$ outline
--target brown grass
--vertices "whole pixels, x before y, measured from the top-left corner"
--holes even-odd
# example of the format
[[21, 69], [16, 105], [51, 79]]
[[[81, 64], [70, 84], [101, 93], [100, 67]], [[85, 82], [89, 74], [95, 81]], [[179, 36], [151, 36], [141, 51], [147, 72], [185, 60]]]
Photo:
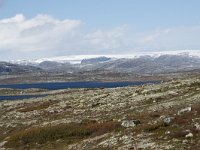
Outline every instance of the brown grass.
[[185, 131], [177, 131], [170, 134], [171, 139], [172, 138], [182, 138], [186, 136], [189, 132]]
[[119, 123], [110, 121], [108, 122], [99, 123], [95, 122], [90, 122], [78, 124], [79, 123], [63, 124], [62, 124], [54, 126], [36, 127], [32, 127], [14, 134], [10, 136], [10, 137], [6, 146], [11, 148], [15, 147], [16, 148], [27, 148], [31, 146], [32, 147], [36, 147], [37, 144], [44, 144], [48, 142], [54, 142], [59, 139], [61, 139], [65, 140], [66, 144], [73, 143], [73, 142], [89, 136], [92, 136], [101, 135], [105, 133], [114, 131], [120, 128], [121, 127]]
[[143, 124], [139, 125], [135, 128], [133, 130], [138, 133], [143, 132], [153, 132], [163, 127], [165, 127], [165, 124], [163, 122], [159, 122], [155, 124]]
[[33, 103], [29, 105], [24, 108], [20, 109], [19, 112], [26, 113], [24, 112], [28, 112], [36, 110], [40, 110], [48, 108], [49, 106], [54, 104], [57, 102], [55, 101], [45, 101], [47, 102], [37, 103]]

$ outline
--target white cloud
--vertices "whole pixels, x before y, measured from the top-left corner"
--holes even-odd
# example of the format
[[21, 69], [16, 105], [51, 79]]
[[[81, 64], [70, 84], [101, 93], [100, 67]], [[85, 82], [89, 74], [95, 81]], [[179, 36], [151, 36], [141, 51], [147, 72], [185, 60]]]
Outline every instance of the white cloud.
[[63, 20], [61, 21], [53, 18], [53, 17], [46, 15], [39, 15], [33, 18], [33, 19], [28, 20], [21, 14], [19, 14], [15, 16], [16, 17], [1, 20], [0, 23], [0, 48], [1, 50], [24, 51], [39, 51], [54, 50], [56, 49], [58, 45], [62, 44], [60, 40], [65, 37], [72, 37], [77, 27], [81, 26], [81, 22], [78, 20]]
[[183, 49], [200, 49], [200, 26], [185, 27], [181, 27], [166, 29], [162, 29], [153, 31], [146, 33], [140, 33], [130, 30], [131, 28], [125, 25], [105, 30], [100, 29], [92, 32], [91, 31], [85, 32], [82, 30], [83, 24], [80, 20], [60, 20], [48, 15], [38, 15], [33, 18], [28, 19], [22, 14], [18, 14], [13, 17], [0, 20], [0, 59], [15, 59], [22, 58], [26, 59], [52, 56], [82, 54], [128, 54], [133, 53], [136, 51], [170, 50]]
[[168, 29], [157, 30], [150, 33], [146, 33], [138, 38], [137, 43], [137, 47], [138, 49], [151, 50], [155, 49], [158, 50], [172, 50], [189, 49], [187, 50], [194, 49], [200, 49], [200, 26], [190, 26], [188, 27], [179, 27]]
[[[107, 31], [99, 30], [95, 32], [86, 34], [83, 39], [84, 44], [89, 46], [93, 49], [97, 51], [108, 50], [115, 50], [120, 48], [124, 48], [121, 46], [125, 46], [125, 43], [124, 43], [127, 37], [127, 26], [121, 26], [123, 27], [119, 27], [108, 30]], [[109, 53], [108, 51], [107, 53]]]
[[[14, 54], [20, 53], [25, 56], [29, 55], [35, 57], [42, 57], [45, 55], [57, 55], [80, 54], [90, 54], [103, 53], [110, 49], [115, 49], [121, 47], [122, 45], [126, 30], [126, 26], [118, 27], [107, 31], [101, 30], [85, 33], [81, 31], [82, 23], [80, 20], [60, 20], [48, 15], [39, 15], [31, 19], [26, 19], [23, 14], [18, 14], [13, 17], [0, 20], [0, 52], [5, 53], [5, 51], [11, 55], [17, 56]], [[3, 56], [0, 57], [3, 58]]]

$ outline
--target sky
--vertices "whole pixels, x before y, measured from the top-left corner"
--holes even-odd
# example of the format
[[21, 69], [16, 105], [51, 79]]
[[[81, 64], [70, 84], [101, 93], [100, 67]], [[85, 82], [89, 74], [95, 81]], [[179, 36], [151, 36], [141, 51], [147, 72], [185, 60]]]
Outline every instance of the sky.
[[168, 51], [185, 50], [200, 50], [200, 1], [198, 0], [141, 0], [58, 0], [0, 0], [0, 60], [31, 59], [47, 57], [75, 55], [102, 55], [123, 54], [130, 55], [139, 52]]

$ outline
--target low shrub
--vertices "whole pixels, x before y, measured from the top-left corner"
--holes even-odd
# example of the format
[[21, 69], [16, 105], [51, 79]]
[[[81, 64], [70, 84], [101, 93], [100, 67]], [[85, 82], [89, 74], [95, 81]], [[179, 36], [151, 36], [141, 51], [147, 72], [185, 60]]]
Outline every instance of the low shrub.
[[152, 132], [162, 127], [166, 127], [165, 126], [163, 122], [158, 122], [160, 123], [152, 124], [144, 124], [138, 125], [138, 127], [134, 129], [134, 131], [139, 132]]
[[79, 123], [81, 124], [75, 123], [67, 124], [63, 124], [52, 126], [51, 125], [43, 127], [32, 127], [22, 131], [20, 131], [10, 136], [6, 145], [8, 147], [19, 147], [23, 145], [26, 147], [31, 145], [42, 144], [46, 143], [47, 142], [55, 141], [59, 139], [63, 139], [68, 142], [66, 143], [71, 143], [79, 139], [81, 139], [90, 136], [94, 136], [99, 135], [116, 130], [120, 128], [121, 127], [119, 123], [113, 122], [107, 122], [99, 123], [91, 121], [92, 122], [84, 123]]
[[149, 116], [152, 118], [159, 118], [160, 117], [160, 113], [156, 112], [152, 112], [154, 113], [150, 113]]
[[185, 131], [177, 131], [170, 134], [171, 139], [172, 138], [182, 138], [186, 136], [189, 132]]
[[57, 102], [55, 101], [48, 101], [46, 102], [40, 103], [36, 103], [30, 104], [30, 105], [25, 107], [25, 108], [20, 109], [20, 110], [18, 111], [23, 113], [32, 111], [37, 110], [45, 109], [49, 107], [49, 106], [54, 104]]
[[154, 124], [145, 126], [143, 130], [147, 132], [149, 132], [159, 129], [159, 128], [164, 126], [164, 125], [160, 123], [158, 124]]

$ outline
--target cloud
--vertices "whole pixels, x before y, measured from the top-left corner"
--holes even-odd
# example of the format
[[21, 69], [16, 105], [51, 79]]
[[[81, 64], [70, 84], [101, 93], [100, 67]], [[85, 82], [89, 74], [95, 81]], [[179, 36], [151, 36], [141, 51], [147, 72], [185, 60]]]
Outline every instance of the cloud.
[[[121, 26], [123, 27], [118, 27], [108, 30], [99, 30], [92, 33], [90, 33], [86, 34], [83, 38], [83, 41], [86, 46], [90, 46], [91, 49], [95, 49], [97, 51], [101, 52], [102, 50], [110, 50], [110, 51], [115, 50], [114, 51], [119, 49], [120, 48], [122, 49], [125, 45], [125, 41], [127, 37], [128, 31], [127, 26]], [[108, 52], [106, 53], [109, 53], [109, 51]]]
[[143, 35], [139, 37], [138, 37], [136, 49], [150, 50], [181, 50], [179, 49], [183, 50], [200, 49], [200, 42], [199, 44], [200, 37], [200, 26], [190, 26], [188, 27], [179, 27], [167, 29], [157, 30], [150, 33], [146, 33]]
[[60, 44], [62, 44], [62, 38], [66, 37], [70, 38], [74, 36], [75, 30], [76, 28], [80, 26], [81, 22], [78, 20], [63, 20], [61, 21], [53, 18], [53, 17], [46, 15], [39, 15], [33, 18], [33, 19], [28, 20], [21, 14], [19, 14], [15, 16], [16, 17], [0, 20], [0, 49], [6, 49], [14, 51], [38, 51], [43, 50], [41, 51], [53, 50]]
[[130, 54], [136, 51], [170, 50], [189, 49], [200, 49], [199, 34], [200, 36], [200, 26], [180, 27], [150, 31], [145, 33], [136, 32], [136, 30], [131, 30], [131, 26], [124, 25], [105, 30], [101, 29], [94, 31], [85, 31], [83, 22], [79, 20], [72, 20], [67, 19], [61, 20], [45, 14], [41, 14], [29, 19], [28, 19], [22, 14], [17, 14], [16, 16], [0, 20], [0, 59], [6, 60], [9, 59], [24, 59], [66, 55], [85, 54]]
[[53, 17], [49, 15], [38, 15], [30, 19], [26, 19], [23, 14], [18, 14], [13, 17], [0, 20], [0, 52], [10, 52], [10, 55], [13, 55], [13, 57], [20, 53], [25, 56], [29, 55], [36, 57], [44, 57], [44, 55], [50, 56], [51, 55], [58, 55], [81, 54], [91, 54], [103, 53], [110, 49], [114, 49], [118, 48], [122, 46], [123, 37], [125, 36], [126, 28], [125, 26], [114, 28], [106, 31], [102, 30], [91, 32], [84, 33], [81, 29], [84, 24], [79, 20], [60, 20]]

